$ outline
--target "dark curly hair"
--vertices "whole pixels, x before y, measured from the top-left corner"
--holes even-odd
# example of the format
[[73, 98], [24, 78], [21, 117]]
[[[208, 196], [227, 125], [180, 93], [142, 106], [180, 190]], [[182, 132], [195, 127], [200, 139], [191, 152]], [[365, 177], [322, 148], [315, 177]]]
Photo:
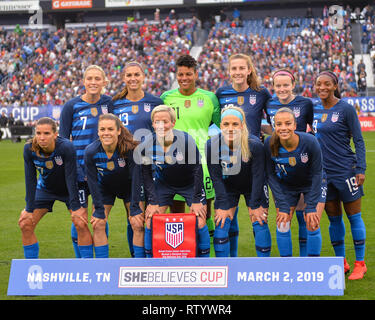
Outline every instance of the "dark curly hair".
[[177, 67], [181, 67], [183, 66], [189, 68], [194, 68], [194, 70], [197, 70], [197, 61], [191, 56], [186, 54], [179, 57], [176, 61], [176, 65]]

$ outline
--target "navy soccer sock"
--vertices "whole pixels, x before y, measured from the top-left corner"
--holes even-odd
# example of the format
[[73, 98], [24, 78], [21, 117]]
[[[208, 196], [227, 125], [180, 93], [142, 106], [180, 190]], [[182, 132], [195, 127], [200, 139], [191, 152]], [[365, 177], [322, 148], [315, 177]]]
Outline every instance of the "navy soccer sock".
[[71, 229], [71, 237], [74, 251], [76, 258], [81, 258], [81, 255], [78, 244], [78, 236], [76, 228], [74, 224], [72, 222]]
[[133, 239], [133, 230], [131, 225], [129, 219], [127, 219], [127, 239], [130, 253], [133, 258], [135, 255], [134, 256]]
[[152, 258], [152, 230], [146, 227], [145, 226], [144, 244], [144, 248], [146, 257], [148, 258]]
[[145, 252], [145, 248], [140, 246], [133, 245], [134, 251], [134, 257], [137, 258], [145, 258], [146, 256]]

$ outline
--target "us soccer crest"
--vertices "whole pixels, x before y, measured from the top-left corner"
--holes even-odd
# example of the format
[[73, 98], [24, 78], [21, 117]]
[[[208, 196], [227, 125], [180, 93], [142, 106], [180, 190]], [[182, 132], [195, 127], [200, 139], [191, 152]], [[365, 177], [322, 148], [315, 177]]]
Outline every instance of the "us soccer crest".
[[145, 103], [144, 106], [144, 111], [146, 112], [150, 112], [151, 110], [151, 105], [147, 103]]
[[339, 113], [338, 112], [334, 112], [332, 115], [331, 120], [333, 122], [337, 122], [339, 117]]
[[175, 249], [176, 248], [182, 244], [184, 240], [184, 223], [182, 222], [166, 222], [165, 227], [165, 242]]
[[119, 158], [118, 161], [119, 168], [120, 167], [122, 168], [125, 167], [126, 162], [125, 161], [123, 158]]
[[249, 98], [249, 103], [252, 105], [256, 104], [256, 95], [250, 95]]
[[302, 155], [301, 153], [301, 162], [303, 163], [307, 163], [309, 158], [308, 159], [308, 154], [307, 153], [303, 153]]
[[204, 105], [204, 100], [202, 99], [198, 99], [197, 102], [198, 107], [203, 107]]
[[299, 107], [295, 107], [293, 110], [293, 112], [296, 118], [298, 118], [300, 115], [300, 108]]
[[102, 114], [107, 114], [108, 113], [108, 109], [107, 105], [101, 105]]
[[53, 159], [55, 159], [55, 163], [60, 166], [63, 164], [63, 161], [61, 156], [57, 156]]

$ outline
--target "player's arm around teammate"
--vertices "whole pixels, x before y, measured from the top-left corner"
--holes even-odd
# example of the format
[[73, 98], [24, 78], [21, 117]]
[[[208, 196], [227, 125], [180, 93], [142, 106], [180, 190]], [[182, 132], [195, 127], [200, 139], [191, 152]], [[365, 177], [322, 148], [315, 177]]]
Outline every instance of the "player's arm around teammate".
[[[25, 258], [39, 258], [39, 244], [34, 231], [39, 222], [47, 212], [51, 211], [55, 201], [59, 200], [65, 203], [78, 230], [78, 242], [83, 245], [91, 241], [91, 237], [84, 214], [85, 210], [81, 206], [79, 202], [76, 174], [76, 160], [74, 146], [69, 140], [58, 137], [57, 126], [54, 120], [46, 117], [38, 120], [35, 130], [35, 135], [31, 142], [27, 143], [24, 148], [24, 161], [26, 192], [26, 208], [22, 211], [18, 222], [22, 233], [22, 241], [24, 248], [24, 254]], [[37, 178], [37, 170], [40, 176]]]
[[268, 181], [274, 197], [277, 214], [276, 218], [277, 228], [276, 237], [279, 250], [281, 256], [292, 256], [291, 225], [292, 216], [301, 194], [303, 192], [306, 205], [305, 210], [305, 218], [307, 229], [307, 255], [312, 256], [320, 255], [321, 243], [320, 224], [320, 220], [325, 200], [325, 188], [323, 176], [322, 159], [321, 149], [318, 142], [315, 137], [309, 134], [296, 132], [296, 120], [293, 111], [288, 108], [280, 108], [275, 115], [275, 129], [271, 137], [268, 137], [265, 142], [266, 158], [266, 168]]
[[[366, 160], [365, 144], [362, 135], [360, 123], [354, 107], [342, 100], [339, 92], [337, 75], [330, 71], [322, 71], [315, 80], [315, 90], [322, 103], [314, 105], [314, 117], [313, 128], [322, 149], [324, 167], [327, 174], [327, 198], [325, 209], [330, 222], [329, 231], [331, 240], [336, 256], [343, 256], [345, 273], [351, 269], [345, 257], [345, 226], [343, 221], [342, 204], [347, 215], [351, 227], [356, 259], [353, 271], [348, 280], [362, 279], [367, 270], [364, 259], [365, 255], [366, 228], [362, 218], [361, 199], [363, 195], [363, 184], [365, 180]], [[355, 153], [351, 147], [351, 137], [354, 143]]]
[[223, 257], [230, 255], [229, 231], [231, 223], [237, 208], [240, 197], [243, 194], [245, 198], [249, 214], [254, 229], [256, 251], [258, 256], [269, 256], [271, 247], [271, 238], [267, 223], [267, 215], [265, 210], [262, 206], [262, 199], [264, 180], [264, 167], [265, 161], [263, 144], [259, 141], [250, 139], [246, 124], [244, 113], [241, 108], [235, 107], [225, 107], [222, 112], [220, 128], [222, 132], [215, 136], [208, 141], [206, 147], [206, 155], [208, 162], [208, 166], [216, 193], [215, 201], [214, 205], [215, 209], [215, 218], [216, 226], [214, 236], [214, 245], [216, 256]]
[[[140, 196], [137, 188], [138, 182], [132, 152], [137, 145], [129, 131], [125, 128], [119, 118], [112, 114], [106, 114], [100, 116], [98, 124], [98, 132], [99, 140], [92, 143], [85, 149], [85, 168], [87, 175], [90, 192], [92, 196], [95, 209], [92, 216], [91, 221], [93, 228], [93, 234], [94, 246], [96, 257], [104, 258], [109, 256], [108, 249], [108, 238], [106, 232], [107, 219], [114, 203], [116, 198], [122, 199], [126, 208], [130, 208], [130, 220], [134, 232], [133, 237], [134, 249], [135, 257], [144, 257], [143, 240], [144, 235], [143, 220], [143, 215], [139, 207]], [[139, 210], [134, 213], [134, 207]]]

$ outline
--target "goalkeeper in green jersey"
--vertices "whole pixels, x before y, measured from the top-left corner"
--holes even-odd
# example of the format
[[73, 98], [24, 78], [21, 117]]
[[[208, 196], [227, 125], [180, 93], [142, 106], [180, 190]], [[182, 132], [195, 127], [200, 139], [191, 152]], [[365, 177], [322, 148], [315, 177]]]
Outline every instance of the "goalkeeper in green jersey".
[[[176, 62], [176, 76], [179, 87], [165, 92], [160, 96], [164, 103], [174, 108], [177, 117], [176, 121], [175, 128], [189, 133], [195, 140], [202, 157], [202, 163], [204, 175], [204, 184], [207, 202], [207, 224], [210, 231], [210, 235], [213, 235], [214, 228], [214, 224], [211, 218], [211, 204], [215, 194], [204, 156], [205, 154], [204, 148], [206, 142], [209, 138], [208, 131], [210, 125], [214, 123], [219, 127], [220, 125], [220, 113], [221, 111], [219, 101], [214, 93], [196, 87], [196, 82], [198, 78], [197, 62], [191, 55], [183, 55], [178, 58]], [[170, 212], [178, 213], [185, 212], [185, 199], [177, 194]]]

